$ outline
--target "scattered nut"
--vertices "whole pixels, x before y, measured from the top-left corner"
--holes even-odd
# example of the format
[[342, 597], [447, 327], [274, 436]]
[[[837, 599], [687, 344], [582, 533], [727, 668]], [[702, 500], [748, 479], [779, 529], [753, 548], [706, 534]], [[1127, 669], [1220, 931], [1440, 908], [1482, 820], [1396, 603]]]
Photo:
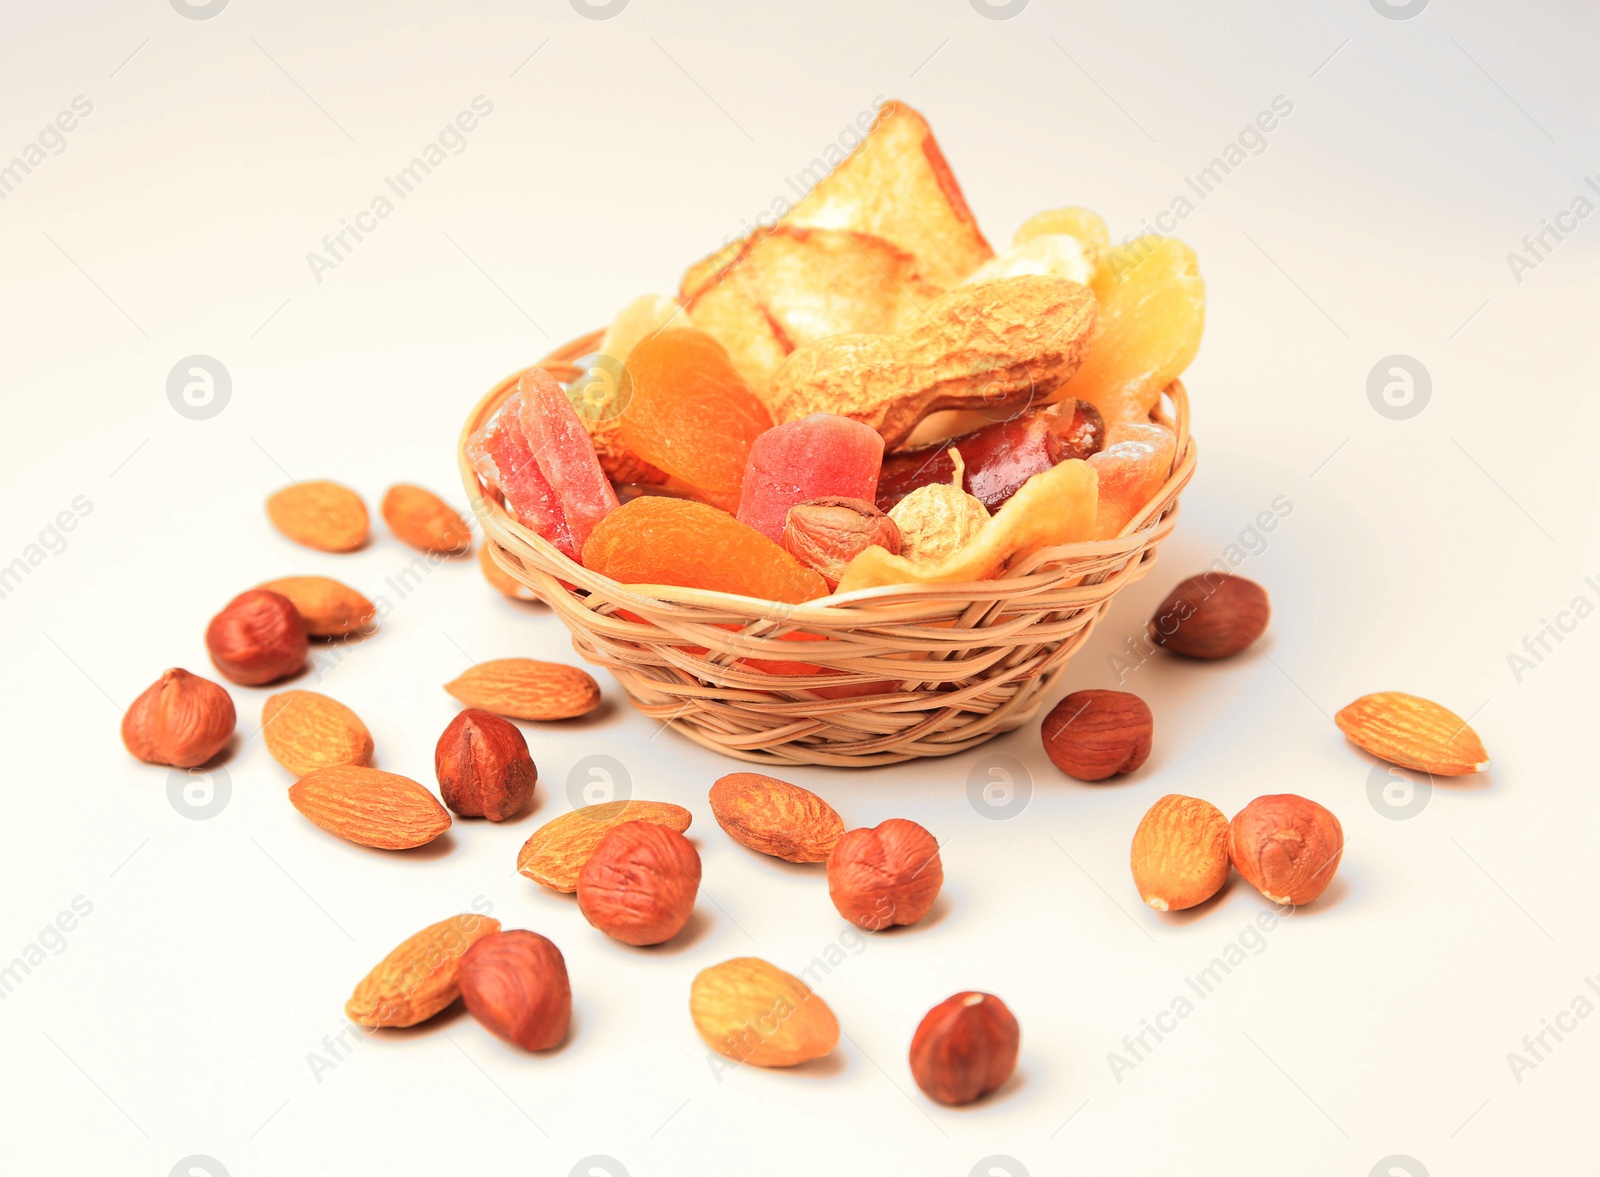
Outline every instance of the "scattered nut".
[[479, 549], [479, 557], [480, 569], [485, 579], [495, 590], [512, 599], [524, 601], [536, 601], [540, 599], [534, 591], [514, 578], [496, 563], [492, 554], [493, 542], [486, 539]]
[[636, 820], [621, 823], [604, 836], [579, 873], [577, 887], [579, 909], [590, 924], [616, 939], [636, 947], [664, 943], [682, 930], [691, 915], [701, 876], [700, 856], [681, 832], [649, 821]]
[[570, 718], [584, 715], [600, 704], [599, 684], [586, 672], [573, 666], [524, 658], [504, 658], [476, 664], [444, 687], [448, 693], [466, 704], [504, 717], [540, 721]]
[[128, 709], [121, 726], [121, 737], [129, 753], [148, 763], [190, 768], [205, 764], [227, 745], [236, 725], [236, 712], [231, 698], [224, 687], [179, 668], [166, 670], [160, 679], [142, 693]]
[[251, 590], [237, 596], [210, 621], [206, 633], [206, 644], [214, 664], [232, 682], [252, 686], [263, 685], [299, 672], [304, 667], [309, 648], [305, 625], [291, 601], [278, 593], [261, 590]]
[[1150, 620], [1148, 635], [1151, 642], [1190, 659], [1213, 660], [1229, 657], [1250, 646], [1265, 631], [1270, 617], [1270, 604], [1265, 590], [1253, 581], [1226, 573], [1214, 572], [1186, 579], [1173, 589]]
[[302, 618], [309, 637], [338, 637], [363, 630], [372, 624], [376, 614], [376, 608], [365, 596], [337, 580], [320, 576], [292, 576], [264, 583], [257, 588], [280, 594], [288, 598]]
[[927, 1013], [916, 1030], [910, 1048], [910, 1068], [918, 1087], [932, 1099], [948, 1105], [966, 1105], [999, 1088], [1014, 1072], [1019, 1052], [1020, 1028], [1004, 1001], [990, 994], [964, 991], [946, 999]]
[[348, 765], [365, 766], [370, 764], [374, 742], [368, 730], [356, 714], [343, 704], [319, 693], [302, 690], [293, 690], [271, 696], [264, 702], [262, 714], [262, 734], [269, 752], [284, 767], [299, 777], [320, 768]]
[[398, 945], [359, 983], [345, 1007], [346, 1015], [360, 1026], [402, 1028], [418, 1024], [441, 1011], [459, 996], [459, 963], [476, 940], [498, 930], [500, 921], [480, 914], [461, 914], [428, 926]]
[[878, 931], [893, 925], [911, 925], [925, 916], [932, 906], [944, 881], [937, 840], [923, 827], [907, 819], [890, 819], [873, 828], [858, 828], [843, 835], [827, 859], [829, 894], [841, 916], [864, 929]]
[[1137, 770], [1147, 759], [1152, 747], [1153, 715], [1142, 699], [1132, 693], [1099, 689], [1078, 691], [1065, 696], [1048, 714], [1040, 727], [1043, 746], [1052, 763], [1065, 774], [1083, 781], [1098, 781]]
[[359, 845], [390, 850], [411, 849], [435, 840], [451, 826], [451, 817], [428, 790], [409, 778], [367, 767], [341, 766], [317, 769], [301, 778], [288, 791], [290, 803], [310, 821], [332, 834]]
[[649, 821], [681, 832], [689, 828], [693, 817], [688, 810], [675, 804], [634, 799], [593, 804], [558, 816], [539, 828], [526, 842], [519, 852], [517, 866], [519, 873], [559, 892], [571, 893], [577, 889], [579, 874], [603, 838], [619, 825], [631, 821]]
[[763, 774], [740, 772], [721, 776], [712, 787], [709, 798], [716, 821], [733, 839], [756, 851], [797, 863], [824, 862], [844, 832], [843, 820], [824, 799], [800, 787]]
[[471, 533], [461, 515], [431, 491], [411, 484], [398, 484], [389, 488], [381, 504], [381, 512], [391, 531], [405, 543], [426, 552], [450, 554], [463, 554], [471, 550]]
[[836, 587], [846, 565], [866, 547], [881, 546], [893, 555], [901, 551], [900, 530], [893, 520], [873, 503], [848, 497], [823, 497], [802, 502], [788, 509], [781, 544], [799, 561], [820, 573], [831, 588]]
[[275, 493], [267, 501], [267, 511], [272, 524], [286, 537], [304, 546], [327, 552], [349, 552], [363, 547], [369, 535], [370, 524], [366, 505], [354, 491], [332, 481], [309, 481], [294, 484]]
[[571, 1014], [571, 995], [569, 979], [562, 954], [550, 940], [529, 930], [493, 932], [477, 940], [459, 961], [459, 986], [466, 1009], [484, 1026], [500, 1038], [527, 1051], [543, 1051], [557, 1046], [566, 1038]]
[[1340, 821], [1326, 808], [1299, 795], [1284, 794], [1258, 797], [1232, 818], [1230, 833], [1230, 855], [1235, 869], [1267, 898], [1276, 903], [1300, 906], [1316, 899], [1331, 881], [1342, 856], [1343, 838]]
[[538, 774], [521, 731], [508, 721], [481, 709], [470, 708], [459, 713], [440, 736], [435, 749], [435, 767], [441, 795], [448, 808], [464, 817], [484, 817], [496, 823], [520, 813], [533, 796]]
[[1374, 756], [1400, 766], [1443, 776], [1465, 775], [1486, 770], [1490, 759], [1477, 733], [1461, 717], [1432, 701], [1400, 692], [1383, 692], [1363, 696], [1337, 713], [1334, 720], [1351, 741]]
[[1176, 911], [1193, 907], [1212, 897], [1225, 884], [1230, 868], [1228, 819], [1214, 805], [1200, 799], [1170, 793], [1157, 801], [1143, 817], [1133, 837], [1131, 853], [1132, 876], [1144, 902], [1156, 911]]
[[837, 1044], [840, 1030], [832, 1010], [799, 979], [758, 958], [735, 958], [701, 971], [694, 979], [690, 997], [691, 1016], [699, 1034], [713, 1050], [736, 1061], [766, 1067], [789, 1067], [830, 1053]]

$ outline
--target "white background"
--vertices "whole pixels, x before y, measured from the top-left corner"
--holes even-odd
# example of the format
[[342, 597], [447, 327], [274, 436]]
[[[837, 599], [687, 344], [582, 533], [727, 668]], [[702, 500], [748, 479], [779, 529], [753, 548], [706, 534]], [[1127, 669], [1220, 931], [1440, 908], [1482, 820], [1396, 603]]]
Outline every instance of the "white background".
[[[20, 954], [79, 895], [94, 909], [0, 1004], [0, 1169], [166, 1175], [183, 1156], [209, 1174], [566, 1172], [594, 1154], [627, 1174], [966, 1174], [985, 1156], [1003, 1173], [1366, 1174], [1391, 1155], [1396, 1173], [1572, 1172], [1591, 1164], [1600, 1016], [1585, 1019], [1519, 1080], [1507, 1062], [1596, 972], [1595, 620], [1584, 619], [1517, 681], [1507, 657], [1581, 595], [1600, 606], [1594, 458], [1597, 217], [1517, 280], [1506, 258], [1600, 173], [1592, 6], [1436, 1], [1413, 20], [1389, 20], [1365, 0], [1319, 5], [1031, 4], [1011, 20], [985, 19], [966, 1], [766, 6], [633, 1], [615, 20], [587, 20], [563, 0], [455, 5], [234, 1], [212, 20], [188, 20], [163, 1], [8, 3], [0, 46], [0, 162], [82, 95], [94, 110], [0, 205], [0, 342], [4, 359], [0, 564], [20, 556], [79, 495], [93, 508], [0, 604], [6, 816], [0, 963]], [[1279, 495], [1293, 510], [1238, 569], [1270, 589], [1275, 617], [1263, 649], [1218, 666], [1155, 658], [1126, 677], [1156, 712], [1156, 751], [1138, 774], [1097, 787], [1066, 780], [1042, 756], [1036, 724], [960, 757], [868, 772], [793, 771], [858, 826], [906, 815], [944, 839], [945, 893], [925, 926], [869, 940], [821, 985], [847, 1036], [832, 1059], [794, 1071], [713, 1074], [685, 1007], [696, 970], [747, 953], [797, 971], [846, 934], [820, 873], [749, 854], [716, 829], [704, 797], [726, 762], [632, 712], [607, 675], [605, 710], [588, 721], [525, 727], [542, 777], [534, 809], [505, 827], [463, 821], [434, 849], [391, 855], [343, 844], [309, 825], [284, 799], [289, 776], [249, 737], [226, 764], [232, 799], [207, 821], [168, 803], [166, 770], [133, 763], [118, 742], [119, 710], [171, 664], [207, 673], [204, 624], [235, 592], [280, 574], [332, 574], [393, 606], [377, 635], [300, 682], [351, 704], [374, 732], [379, 766], [432, 783], [432, 744], [457, 707], [439, 687], [474, 660], [515, 654], [575, 660], [559, 622], [497, 598], [466, 561], [437, 568], [403, 599], [388, 585], [415, 557], [383, 532], [352, 557], [299, 550], [269, 529], [261, 500], [291, 478], [336, 477], [376, 502], [392, 481], [421, 481], [464, 505], [453, 454], [460, 421], [483, 390], [737, 234], [879, 94], [925, 112], [993, 243], [1041, 207], [1088, 204], [1125, 238], [1281, 94], [1294, 111], [1176, 230], [1198, 250], [1210, 297], [1206, 343], [1189, 375], [1201, 458], [1175, 536], [1070, 668], [1062, 689], [1117, 685], [1111, 659], [1175, 581], [1220, 557]], [[1258, 793], [1301, 791], [1335, 810], [1348, 836], [1343, 866], [1327, 897], [1285, 922], [1137, 1067], [1115, 1078], [1106, 1058], [1269, 907], [1241, 881], [1199, 912], [1167, 918], [1139, 907], [1125, 860], [1142, 811], [1172, 790], [1204, 796], [1231, 814]], [[506, 925], [547, 933], [567, 955], [576, 999], [571, 1040], [551, 1055], [520, 1055], [461, 1015], [372, 1040], [314, 1077], [351, 987], [395, 942], [481, 898]], [[706, 871], [699, 917], [678, 943], [646, 952], [612, 943], [513, 868], [527, 834], [568, 807], [568, 772], [596, 752], [621, 760], [638, 795], [687, 804]], [[1495, 762], [1483, 777], [1437, 784], [1420, 814], [1398, 821], [1368, 796], [1373, 761], [1346, 744], [1330, 715], [1360, 693], [1409, 689], [1471, 716]], [[1020, 1072], [1000, 1095], [964, 1111], [931, 1106], [910, 1082], [905, 1051], [924, 1010], [967, 987], [1000, 993], [1024, 1027]], [[454, 155], [320, 283], [305, 260], [478, 94], [494, 108]], [[232, 400], [212, 420], [186, 420], [166, 400], [168, 370], [197, 352], [226, 365]], [[1388, 420], [1367, 401], [1368, 371], [1400, 353], [1431, 373], [1432, 401], [1412, 420]], [[1000, 755], [1026, 766], [1030, 803], [1009, 821], [983, 816], [965, 787]], [[242, 738], [253, 735], [267, 690], [236, 688]]]

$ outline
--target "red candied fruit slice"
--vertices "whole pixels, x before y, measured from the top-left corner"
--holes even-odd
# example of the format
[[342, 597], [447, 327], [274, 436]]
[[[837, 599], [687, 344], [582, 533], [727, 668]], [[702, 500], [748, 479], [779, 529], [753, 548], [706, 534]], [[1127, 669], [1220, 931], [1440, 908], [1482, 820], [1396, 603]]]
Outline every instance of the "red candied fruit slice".
[[578, 548], [559, 498], [537, 463], [521, 423], [522, 398], [520, 392], [514, 392], [485, 424], [472, 434], [468, 443], [468, 455], [476, 472], [485, 484], [499, 491], [508, 507], [518, 520], [544, 538], [573, 560], [578, 559]]
[[544, 369], [531, 369], [522, 376], [517, 393], [522, 400], [518, 419], [538, 469], [557, 497], [574, 541], [580, 551], [596, 524], [619, 505], [615, 491], [600, 465], [588, 429], [575, 412], [562, 386]]

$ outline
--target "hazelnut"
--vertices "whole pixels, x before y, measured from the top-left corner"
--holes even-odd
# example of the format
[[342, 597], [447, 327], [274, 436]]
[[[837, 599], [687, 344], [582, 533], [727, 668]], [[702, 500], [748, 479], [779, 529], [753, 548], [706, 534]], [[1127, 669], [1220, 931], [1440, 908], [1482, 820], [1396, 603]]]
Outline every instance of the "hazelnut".
[[787, 514], [781, 544], [794, 557], [823, 576], [830, 588], [836, 587], [847, 565], [862, 551], [871, 546], [883, 547], [891, 554], [900, 554], [901, 538], [896, 522], [873, 503], [850, 497], [822, 497], [792, 506]]
[[212, 619], [206, 630], [206, 644], [215, 665], [230, 680], [243, 685], [263, 685], [294, 674], [303, 668], [309, 648], [305, 623], [289, 599], [279, 593], [256, 589], [240, 594]]
[[1226, 573], [1214, 572], [1186, 579], [1172, 590], [1149, 621], [1149, 641], [1182, 656], [1206, 661], [1230, 657], [1251, 645], [1265, 631], [1270, 617], [1270, 604], [1264, 588], [1252, 581]]
[[1152, 747], [1153, 715], [1144, 701], [1132, 693], [1093, 688], [1068, 694], [1049, 712], [1041, 726], [1042, 745], [1053, 764], [1063, 772], [1081, 781], [1098, 781], [1134, 771], [1146, 761]]
[[1160, 798], [1143, 817], [1133, 837], [1131, 852], [1132, 875], [1144, 903], [1158, 911], [1178, 911], [1198, 905], [1216, 894], [1226, 881], [1230, 868], [1229, 823], [1219, 809], [1202, 799], [1173, 794]]
[[966, 1105], [1002, 1086], [1015, 1070], [1019, 1048], [1020, 1029], [1015, 1018], [1001, 999], [981, 992], [960, 992], [927, 1012], [914, 1034], [910, 1049], [910, 1067], [917, 1085], [930, 1098], [948, 1105]]
[[925, 916], [932, 906], [944, 881], [937, 840], [924, 827], [906, 819], [890, 819], [873, 828], [860, 828], [847, 832], [837, 843], [827, 859], [829, 894], [841, 916], [864, 929], [878, 931], [893, 925], [911, 925]]
[[169, 669], [134, 701], [126, 713], [120, 730], [124, 744], [131, 754], [148, 763], [190, 768], [205, 764], [226, 746], [236, 726], [235, 706], [227, 691], [217, 684], [179, 668]]
[[680, 832], [648, 821], [634, 820], [617, 825], [602, 839], [579, 873], [576, 889], [580, 910], [589, 923], [614, 938], [635, 946], [655, 945], [673, 938], [685, 925], [691, 915], [701, 876], [701, 861], [695, 849]]
[[1321, 894], [1332, 879], [1341, 858], [1343, 842], [1342, 828], [1337, 818], [1323, 806], [1298, 795], [1286, 794], [1258, 797], [1233, 817], [1230, 827], [1230, 858], [1242, 877], [1274, 903], [1296, 905], [1308, 904]]
[[563, 955], [549, 939], [528, 930], [493, 931], [474, 942], [461, 959], [458, 973], [460, 990], [465, 1006], [480, 1023], [497, 1036], [527, 1051], [547, 1050], [560, 1044], [567, 1035], [571, 1010], [571, 991]]
[[519, 813], [532, 798], [538, 775], [521, 730], [507, 720], [480, 709], [469, 708], [458, 714], [440, 736], [435, 749], [435, 767], [442, 799], [451, 810], [464, 817], [481, 817], [497, 823]]

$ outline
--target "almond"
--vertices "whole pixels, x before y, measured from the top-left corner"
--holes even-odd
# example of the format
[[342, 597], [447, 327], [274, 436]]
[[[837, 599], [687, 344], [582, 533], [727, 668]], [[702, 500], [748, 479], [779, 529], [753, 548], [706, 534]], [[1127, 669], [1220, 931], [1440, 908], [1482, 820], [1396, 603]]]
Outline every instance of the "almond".
[[412, 779], [366, 767], [340, 766], [313, 770], [289, 788], [289, 798], [297, 810], [319, 827], [352, 843], [383, 849], [408, 849], [427, 844], [450, 827], [451, 817], [430, 792]]
[[517, 865], [519, 873], [557, 891], [570, 893], [577, 890], [579, 875], [599, 844], [615, 827], [629, 821], [644, 821], [662, 825], [681, 833], [689, 828], [693, 817], [688, 810], [674, 804], [639, 800], [600, 803], [569, 812], [545, 824], [530, 837], [520, 851]]
[[459, 972], [461, 958], [476, 941], [498, 930], [500, 921], [480, 914], [462, 914], [445, 919], [416, 933], [391, 951], [358, 985], [345, 1007], [346, 1015], [358, 1025], [370, 1027], [409, 1027], [436, 1015], [460, 995]]
[[841, 1032], [835, 1014], [802, 981], [762, 959], [746, 957], [729, 960], [701, 971], [693, 981], [690, 998], [691, 1016], [700, 1035], [713, 1050], [736, 1061], [766, 1067], [792, 1066], [830, 1053], [837, 1044]]
[[571, 718], [591, 712], [600, 702], [599, 686], [591, 676], [577, 667], [523, 658], [505, 658], [477, 664], [444, 687], [449, 693], [467, 705], [505, 717], [537, 721]]
[[1144, 903], [1158, 911], [1176, 911], [1192, 907], [1214, 896], [1226, 881], [1230, 869], [1229, 846], [1229, 821], [1219, 809], [1204, 800], [1172, 793], [1159, 799], [1142, 818], [1133, 838], [1131, 854], [1132, 875]]
[[307, 634], [312, 637], [337, 637], [362, 630], [372, 624], [376, 613], [374, 604], [356, 590], [334, 579], [320, 576], [290, 576], [267, 582], [257, 587], [282, 595], [290, 601], [305, 623]]
[[319, 768], [369, 765], [373, 751], [373, 742], [368, 730], [356, 714], [342, 703], [319, 693], [303, 690], [292, 690], [270, 696], [262, 706], [262, 733], [269, 752], [285, 768], [301, 777]]
[[719, 826], [735, 840], [756, 851], [796, 863], [823, 862], [844, 833], [844, 822], [838, 813], [819, 796], [799, 786], [759, 773], [739, 772], [719, 777], [710, 791], [710, 804]]
[[513, 599], [527, 601], [535, 601], [540, 598], [534, 591], [514, 578], [497, 563], [492, 554], [492, 544], [486, 541], [479, 549], [479, 561], [481, 570], [487, 582], [500, 593]]
[[128, 708], [121, 727], [122, 740], [130, 753], [148, 763], [190, 768], [205, 764], [227, 745], [235, 729], [236, 713], [231, 697], [222, 686], [178, 668], [169, 669]]
[[346, 552], [358, 549], [367, 541], [370, 528], [367, 508], [359, 496], [352, 490], [331, 481], [311, 481], [292, 485], [273, 494], [267, 501], [267, 512], [272, 523], [284, 536], [306, 547], [329, 552]]
[[1464, 775], [1483, 771], [1489, 766], [1489, 757], [1477, 733], [1455, 713], [1426, 699], [1399, 692], [1382, 692], [1363, 696], [1337, 713], [1334, 721], [1353, 743], [1375, 756], [1396, 765], [1442, 776]]
[[415, 485], [397, 484], [387, 491], [381, 505], [381, 512], [391, 531], [404, 542], [423, 551], [440, 553], [463, 554], [470, 550], [472, 542], [471, 533], [461, 515], [430, 491]]

